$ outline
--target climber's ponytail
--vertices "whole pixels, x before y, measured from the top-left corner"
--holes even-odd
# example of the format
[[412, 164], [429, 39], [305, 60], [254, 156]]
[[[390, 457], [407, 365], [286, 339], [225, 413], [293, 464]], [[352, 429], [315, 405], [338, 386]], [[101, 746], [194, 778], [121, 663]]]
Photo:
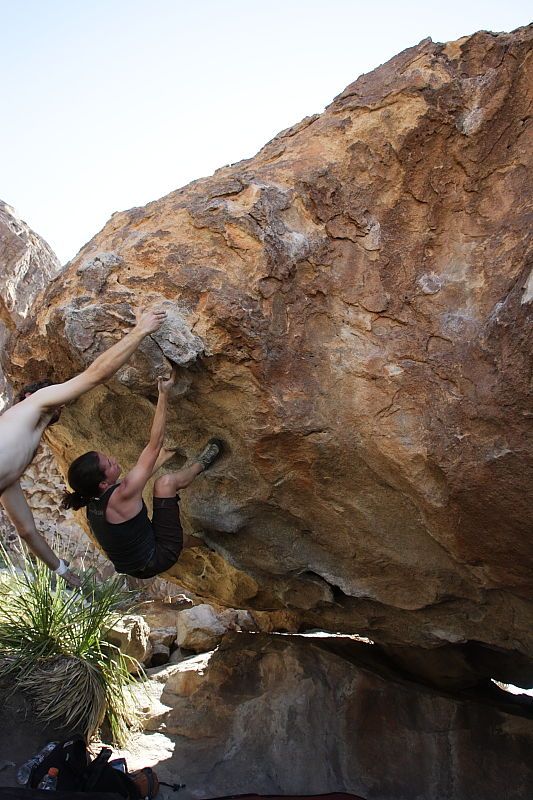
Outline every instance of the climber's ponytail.
[[62, 507], [66, 509], [70, 509], [77, 510], [85, 506], [89, 503], [91, 498], [86, 497], [82, 496], [79, 492], [71, 492], [65, 491], [63, 495], [62, 503]]
[[99, 485], [105, 479], [105, 475], [100, 467], [98, 453], [95, 451], [90, 451], [76, 459], [71, 465], [68, 471], [68, 482], [74, 491], [72, 492], [65, 491], [63, 498], [63, 507], [77, 510], [87, 505], [92, 498], [96, 497], [100, 494]]

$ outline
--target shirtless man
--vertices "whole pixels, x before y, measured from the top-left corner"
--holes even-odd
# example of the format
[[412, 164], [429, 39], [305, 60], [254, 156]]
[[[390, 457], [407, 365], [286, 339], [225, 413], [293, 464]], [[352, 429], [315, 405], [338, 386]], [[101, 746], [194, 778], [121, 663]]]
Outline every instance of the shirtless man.
[[42, 536], [38, 533], [32, 513], [27, 504], [18, 480], [33, 458], [45, 429], [58, 419], [62, 407], [74, 401], [86, 392], [110, 379], [114, 374], [128, 359], [146, 336], [156, 331], [167, 317], [164, 311], [151, 309], [143, 312], [132, 331], [96, 359], [84, 372], [61, 384], [49, 385], [30, 394], [22, 390], [22, 400], [11, 407], [0, 416], [0, 501], [20, 536], [30, 551], [72, 586], [79, 586], [81, 582], [79, 577], [69, 570], [65, 562], [57, 557]]

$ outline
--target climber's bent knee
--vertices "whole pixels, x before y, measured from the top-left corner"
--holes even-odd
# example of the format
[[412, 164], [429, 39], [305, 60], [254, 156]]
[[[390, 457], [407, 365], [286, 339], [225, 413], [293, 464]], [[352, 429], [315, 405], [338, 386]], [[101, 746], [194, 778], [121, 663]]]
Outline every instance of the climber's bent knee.
[[168, 474], [160, 477], [155, 481], [153, 490], [154, 500], [157, 498], [171, 498], [176, 496], [176, 482], [172, 474]]

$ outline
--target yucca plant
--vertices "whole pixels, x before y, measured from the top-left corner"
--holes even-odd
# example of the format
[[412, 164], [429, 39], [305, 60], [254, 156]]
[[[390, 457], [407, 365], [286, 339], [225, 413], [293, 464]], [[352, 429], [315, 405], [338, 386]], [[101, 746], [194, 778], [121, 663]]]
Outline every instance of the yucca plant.
[[105, 640], [106, 631], [135, 604], [135, 596], [123, 589], [123, 581], [119, 575], [98, 586], [91, 572], [85, 575], [81, 589], [72, 591], [43, 564], [25, 559], [23, 570], [16, 567], [5, 550], [1, 556], [7, 564], [0, 581], [0, 661], [3, 677], [9, 677], [14, 689], [20, 688], [28, 693], [33, 702], [36, 713], [46, 720], [84, 733], [89, 741], [103, 723], [107, 721], [113, 741], [120, 746], [125, 743], [131, 730], [137, 728], [139, 718], [138, 703], [132, 689], [137, 683], [129, 668], [142, 675], [142, 669], [136, 661]]

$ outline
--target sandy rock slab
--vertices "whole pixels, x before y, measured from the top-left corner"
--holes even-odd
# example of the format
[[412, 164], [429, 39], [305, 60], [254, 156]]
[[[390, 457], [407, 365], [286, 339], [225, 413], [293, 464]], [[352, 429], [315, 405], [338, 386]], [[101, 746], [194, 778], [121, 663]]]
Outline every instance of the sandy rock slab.
[[[128, 614], [120, 618], [106, 633], [106, 640], [120, 649], [123, 655], [137, 661], [142, 664], [149, 661], [152, 655], [153, 649], [152, 641], [150, 638], [150, 628], [141, 615], [133, 614]], [[129, 665], [130, 672], [136, 670], [135, 663]]]
[[527, 800], [533, 790], [533, 769], [528, 755], [533, 744], [533, 719], [506, 713], [445, 694], [433, 694], [414, 683], [387, 678], [292, 637], [233, 633], [213, 654], [203, 654], [161, 671], [153, 685], [153, 705], [147, 713], [146, 728], [175, 741], [175, 749], [164, 765], [168, 773], [181, 777], [195, 797], [256, 792], [266, 794], [308, 794], [344, 791], [379, 800], [444, 800], [486, 800], [502, 796], [509, 800]]
[[249, 612], [241, 610], [229, 609], [217, 612], [210, 604], [201, 604], [180, 612], [177, 623], [177, 642], [179, 647], [196, 652], [203, 652], [214, 649], [222, 640], [225, 634], [231, 630], [255, 630], [255, 623]]

